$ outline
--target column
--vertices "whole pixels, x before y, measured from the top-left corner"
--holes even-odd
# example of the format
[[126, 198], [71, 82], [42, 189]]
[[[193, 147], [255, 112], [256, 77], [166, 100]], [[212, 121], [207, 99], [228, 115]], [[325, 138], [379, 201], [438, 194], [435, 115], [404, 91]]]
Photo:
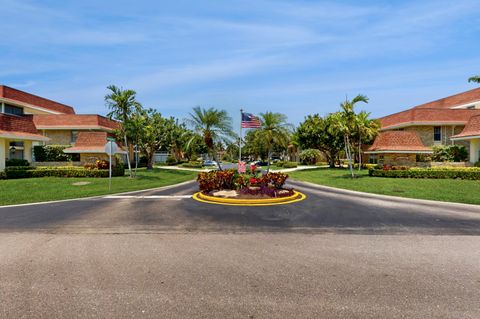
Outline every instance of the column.
[[24, 141], [24, 159], [28, 161], [30, 164], [32, 161], [32, 141]]
[[480, 148], [480, 139], [474, 139], [470, 140], [470, 161], [471, 163], [475, 163], [479, 161], [480, 160], [479, 156]]
[[0, 139], [0, 171], [3, 171], [5, 168], [5, 161], [6, 157], [5, 146], [5, 139], [1, 138]]

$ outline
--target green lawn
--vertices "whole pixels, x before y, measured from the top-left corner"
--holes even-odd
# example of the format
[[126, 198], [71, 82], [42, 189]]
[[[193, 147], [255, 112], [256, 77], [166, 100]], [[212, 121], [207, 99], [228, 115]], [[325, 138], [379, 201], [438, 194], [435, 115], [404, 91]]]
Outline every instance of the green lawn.
[[[56, 200], [76, 198], [139, 190], [164, 186], [178, 183], [194, 179], [197, 175], [197, 172], [187, 171], [156, 169], [149, 171], [139, 168], [136, 179], [130, 179], [128, 176], [112, 178], [112, 190], [108, 191], [108, 178], [57, 178], [53, 177], [24, 179], [0, 180], [0, 205], [4, 205]], [[80, 182], [87, 182], [90, 184], [82, 185], [73, 185]]]
[[355, 179], [351, 179], [347, 169], [331, 169], [322, 168], [301, 171], [289, 172], [289, 176], [293, 179], [334, 187], [371, 193], [413, 198], [434, 200], [474, 204], [480, 204], [480, 181], [444, 179], [417, 179], [395, 178], [368, 177], [368, 170], [362, 170], [360, 178]]

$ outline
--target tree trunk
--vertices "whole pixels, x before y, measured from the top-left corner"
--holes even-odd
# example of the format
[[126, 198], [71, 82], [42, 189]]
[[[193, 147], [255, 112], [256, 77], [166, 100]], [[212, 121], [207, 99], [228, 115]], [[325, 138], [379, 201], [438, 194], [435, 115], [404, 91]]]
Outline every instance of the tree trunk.
[[218, 167], [220, 171], [224, 171], [223, 170], [220, 163], [217, 159], [216, 151], [217, 150], [213, 149], [212, 156], [214, 160], [217, 164]]
[[346, 154], [348, 161], [349, 165], [349, 169], [351, 173], [352, 178], [356, 177], [354, 175], [352, 163], [352, 161], [351, 147], [350, 145], [348, 136], [345, 136], [344, 138], [345, 144], [345, 148]]
[[127, 141], [127, 137], [126, 133], [124, 133], [124, 137], [125, 147], [127, 151], [127, 161], [129, 173], [129, 174], [132, 179], [132, 171], [130, 159], [129, 153], [129, 149]]
[[362, 163], [361, 146], [362, 146], [361, 139], [361, 135], [359, 138], [358, 153], [359, 151], [359, 166], [358, 170], [360, 173], [361, 169]]
[[154, 154], [156, 154], [152, 151], [151, 151], [146, 154], [147, 156], [147, 170], [153, 170]]

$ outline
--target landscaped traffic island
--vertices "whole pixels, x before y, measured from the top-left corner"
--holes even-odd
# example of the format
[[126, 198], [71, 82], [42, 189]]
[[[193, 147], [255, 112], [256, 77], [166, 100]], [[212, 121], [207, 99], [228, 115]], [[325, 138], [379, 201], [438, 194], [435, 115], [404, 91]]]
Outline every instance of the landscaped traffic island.
[[199, 173], [197, 178], [200, 192], [194, 194], [193, 198], [198, 201], [216, 204], [243, 206], [263, 206], [292, 203], [305, 199], [305, 195], [298, 192], [291, 188], [284, 187], [285, 183], [288, 178], [288, 174], [277, 172], [271, 172], [263, 174], [257, 171], [254, 165], [251, 170], [240, 173], [236, 170], [212, 171]]

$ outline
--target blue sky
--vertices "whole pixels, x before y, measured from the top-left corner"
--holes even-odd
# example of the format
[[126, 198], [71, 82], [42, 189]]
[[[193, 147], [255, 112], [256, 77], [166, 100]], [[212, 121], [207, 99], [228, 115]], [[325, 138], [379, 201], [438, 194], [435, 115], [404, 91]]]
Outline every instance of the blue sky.
[[0, 20], [0, 83], [8, 85], [74, 106], [78, 113], [106, 113], [103, 97], [109, 84], [135, 89], [143, 106], [156, 108], [163, 114], [184, 118], [194, 105], [213, 106], [226, 109], [238, 120], [237, 113], [240, 107], [254, 113], [270, 110], [287, 114], [291, 122], [297, 124], [307, 114], [333, 112], [345, 97], [361, 93], [370, 97], [370, 104], [361, 107], [376, 116], [382, 116], [418, 104], [473, 88], [467, 81], [468, 76], [480, 73], [480, 0], [437, 1], [237, 1], [87, 1], [42, 1], [0, 0], [2, 16]]

